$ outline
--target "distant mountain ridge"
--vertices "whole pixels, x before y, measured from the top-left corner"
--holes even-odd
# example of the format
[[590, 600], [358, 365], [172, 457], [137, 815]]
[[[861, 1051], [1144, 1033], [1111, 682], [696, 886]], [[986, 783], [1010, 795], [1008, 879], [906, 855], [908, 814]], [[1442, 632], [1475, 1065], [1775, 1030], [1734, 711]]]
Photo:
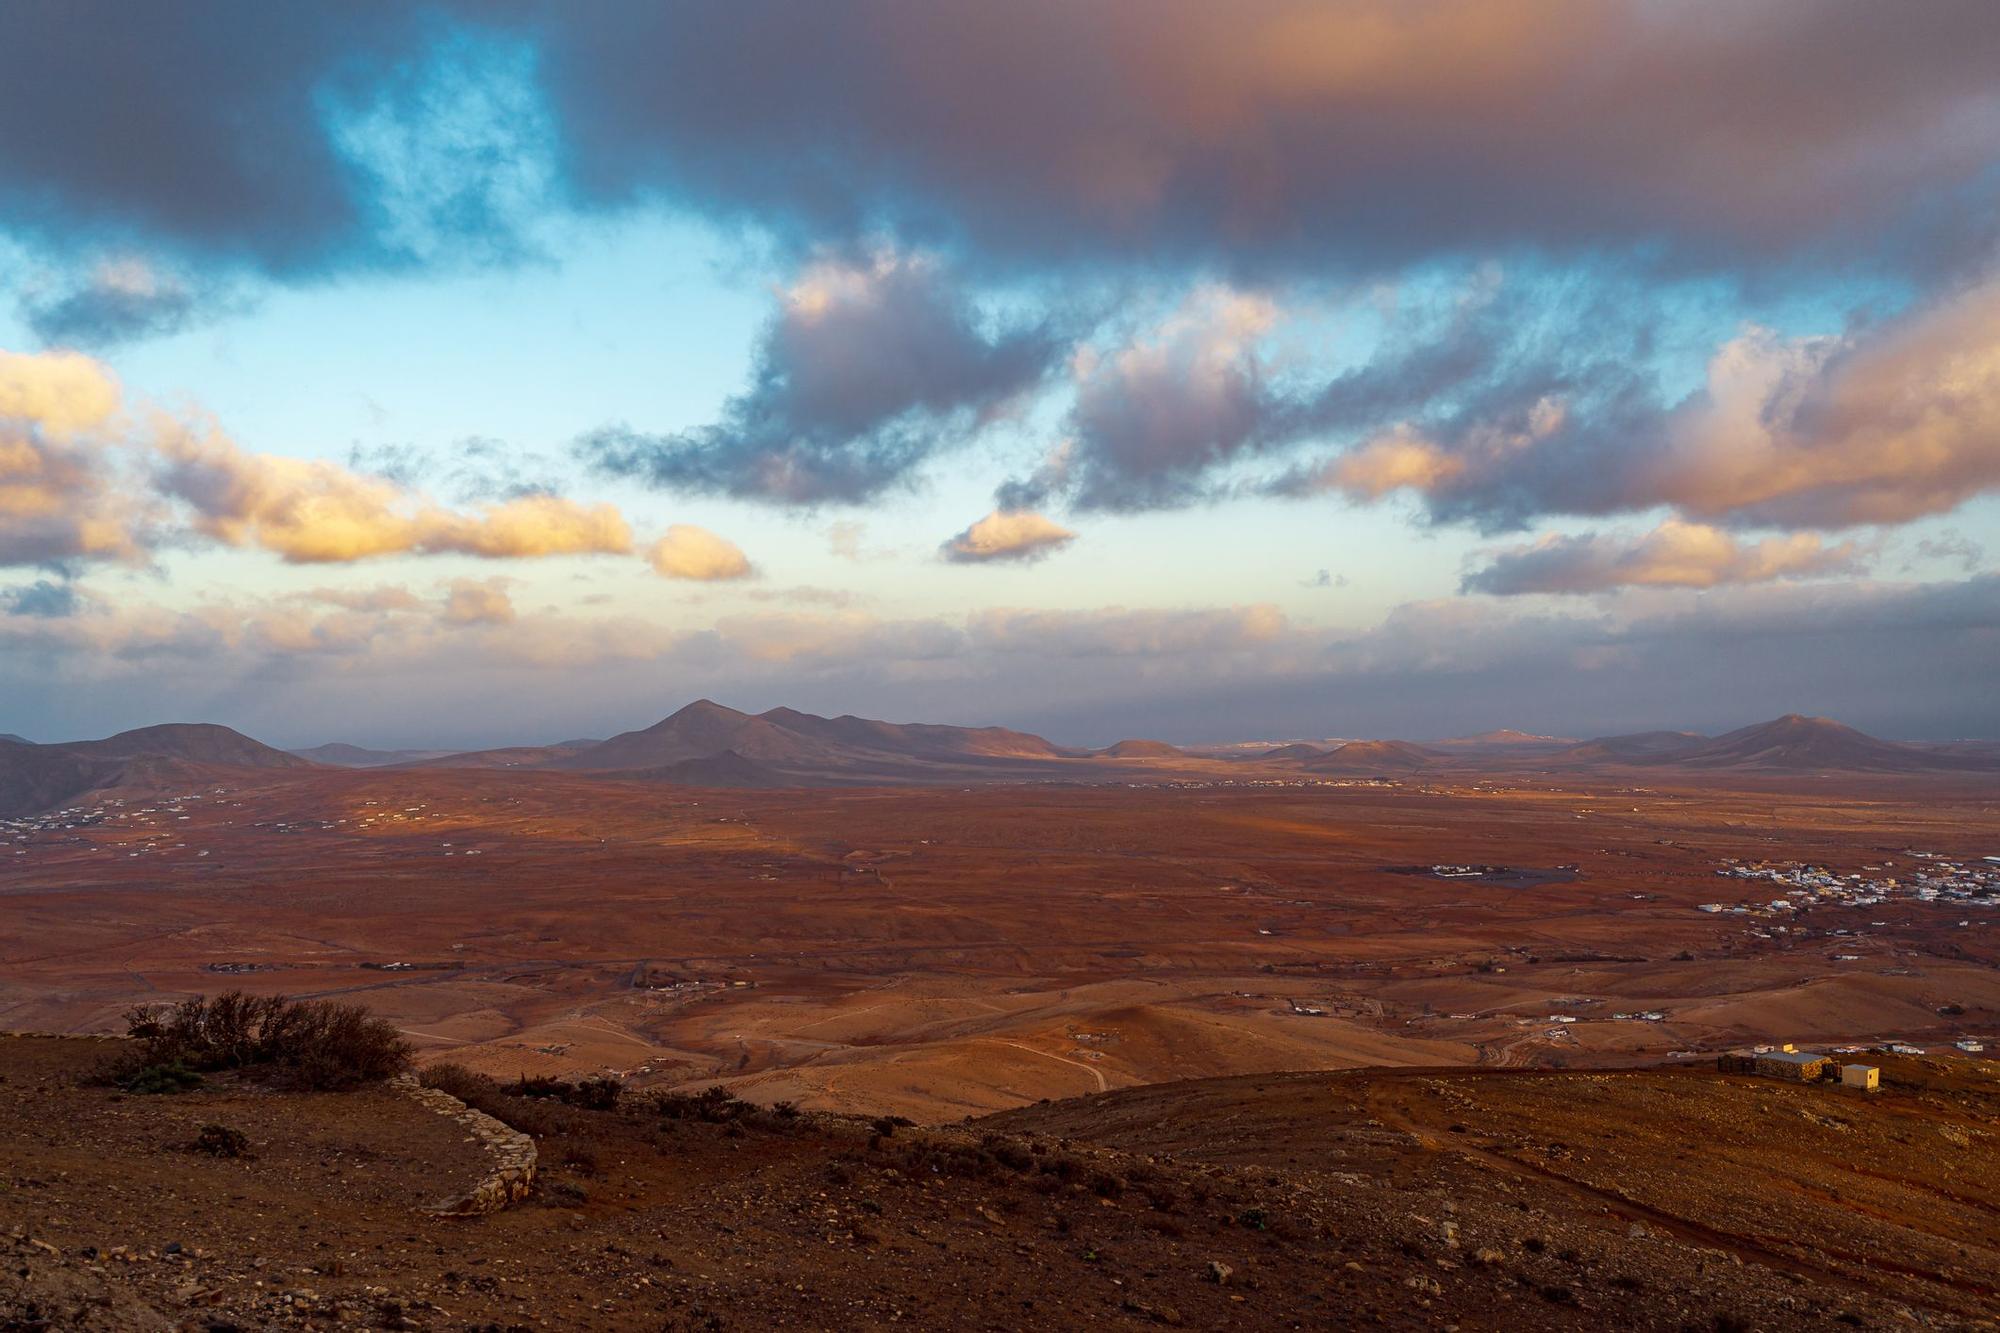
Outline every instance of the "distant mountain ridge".
[[1259, 761], [1302, 761], [1320, 758], [1332, 753], [1331, 750], [1303, 742], [1294, 742], [1262, 751], [1247, 757]]
[[209, 769], [311, 770], [313, 762], [271, 747], [222, 725], [176, 723], [135, 729], [97, 740], [38, 745], [25, 742], [0, 742], [0, 817], [11, 817], [62, 806], [95, 791], [128, 786], [150, 788]]
[[214, 724], [176, 723], [139, 728], [94, 741], [66, 742], [39, 748], [58, 749], [90, 758], [125, 759], [144, 757], [176, 759], [191, 763], [243, 768], [302, 769], [314, 767], [310, 760], [270, 747], [228, 727]]
[[1541, 735], [1504, 728], [1427, 743], [1434, 748], [1521, 747], [1559, 747], [1577, 744], [1576, 738]]
[[1735, 730], [1701, 744], [1652, 756], [1651, 762], [1698, 769], [1747, 769], [1838, 772], [1917, 772], [1941, 769], [1977, 769], [1987, 766], [1979, 761], [1932, 748], [1878, 739], [1830, 719], [1794, 714]]
[[1437, 766], [1448, 760], [1444, 754], [1411, 743], [1397, 740], [1363, 741], [1349, 741], [1329, 752], [1304, 760], [1302, 767], [1311, 772], [1363, 776], [1406, 774]]
[[457, 752], [446, 750], [423, 750], [413, 749], [381, 750], [335, 742], [307, 748], [289, 750], [290, 754], [317, 764], [354, 768], [387, 767], [448, 757]]
[[1011, 772], [1023, 765], [1051, 764], [1084, 756], [1089, 752], [1059, 748], [1041, 737], [1003, 728], [890, 723], [850, 716], [826, 718], [784, 707], [750, 715], [703, 698], [650, 726], [618, 735], [570, 754], [553, 757], [540, 766], [564, 771], [654, 774], [701, 762], [727, 760], [714, 769], [762, 784], [813, 775], [829, 779], [912, 778], [982, 771]]
[[1679, 731], [1660, 730], [1597, 738], [1574, 745], [1561, 753], [1570, 757], [1584, 759], [1625, 760], [1648, 758], [1682, 752], [1707, 744], [1712, 738], [1699, 733]]
[[1428, 746], [1397, 740], [1350, 740], [1327, 748], [1300, 742], [1227, 758], [1190, 752], [1157, 740], [1128, 739], [1097, 750], [1059, 746], [1038, 735], [1006, 728], [887, 722], [846, 715], [829, 719], [782, 706], [751, 715], [704, 698], [657, 722], [610, 738], [456, 753], [382, 751], [335, 743], [296, 753], [275, 749], [222, 725], [180, 723], [141, 728], [97, 740], [40, 744], [0, 735], [0, 818], [58, 808], [96, 792], [159, 790], [229, 772], [303, 773], [328, 767], [483, 768], [569, 773], [702, 786], [743, 788], [1030, 781], [1095, 782], [1190, 776], [1189, 764], [1214, 763], [1219, 779], [1248, 759], [1257, 774], [1369, 777], [1584, 773], [1861, 775], [2000, 774], [2000, 743], [1973, 741], [1928, 745], [1881, 740], [1829, 719], [1794, 714], [1715, 736], [1663, 730], [1600, 737], [1575, 744], [1505, 731]]
[[1105, 748], [1097, 753], [1112, 758], [1156, 758], [1165, 759], [1186, 757], [1185, 752], [1173, 745], [1162, 741], [1142, 739], [1125, 739]]

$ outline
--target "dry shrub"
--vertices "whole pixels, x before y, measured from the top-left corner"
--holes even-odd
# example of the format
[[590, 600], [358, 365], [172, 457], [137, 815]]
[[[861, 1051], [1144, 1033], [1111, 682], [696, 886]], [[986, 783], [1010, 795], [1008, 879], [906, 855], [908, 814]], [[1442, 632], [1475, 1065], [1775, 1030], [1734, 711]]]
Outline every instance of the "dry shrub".
[[408, 1068], [412, 1048], [391, 1025], [360, 1006], [321, 1001], [293, 1001], [281, 996], [256, 997], [236, 990], [213, 997], [194, 997], [164, 1008], [140, 1007], [127, 1012], [128, 1033], [138, 1044], [110, 1075], [121, 1082], [141, 1075], [146, 1069], [178, 1067], [193, 1071], [243, 1070], [301, 1090], [337, 1090], [386, 1079]]
[[486, 1110], [485, 1103], [499, 1093], [499, 1087], [491, 1077], [476, 1072], [454, 1062], [439, 1062], [420, 1070], [416, 1078], [422, 1086], [442, 1091], [477, 1109]]
[[661, 1117], [674, 1120], [690, 1120], [706, 1123], [731, 1123], [742, 1119], [756, 1108], [735, 1097], [720, 1085], [713, 1085], [693, 1094], [670, 1092], [657, 1094], [653, 1100], [654, 1108]]
[[208, 1124], [201, 1128], [190, 1146], [190, 1150], [221, 1158], [239, 1159], [249, 1157], [249, 1140], [243, 1132], [218, 1124]]

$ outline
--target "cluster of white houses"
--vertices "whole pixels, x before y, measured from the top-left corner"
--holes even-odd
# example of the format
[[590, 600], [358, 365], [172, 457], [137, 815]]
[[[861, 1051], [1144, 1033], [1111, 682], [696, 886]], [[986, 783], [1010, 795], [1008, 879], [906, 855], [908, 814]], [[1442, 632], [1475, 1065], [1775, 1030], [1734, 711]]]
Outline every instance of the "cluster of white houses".
[[1864, 867], [1861, 872], [1842, 874], [1821, 866], [1795, 862], [1728, 862], [1714, 873], [1721, 877], [1778, 884], [1784, 892], [1768, 900], [1731, 904], [1715, 902], [1701, 904], [1699, 910], [1710, 913], [1759, 914], [1800, 911], [1815, 906], [1868, 907], [1898, 898], [2000, 910], [2000, 857], [1987, 857], [1976, 863], [1954, 860], [1937, 853], [1918, 851], [1907, 853], [1914, 864], [1901, 870], [1893, 860]]

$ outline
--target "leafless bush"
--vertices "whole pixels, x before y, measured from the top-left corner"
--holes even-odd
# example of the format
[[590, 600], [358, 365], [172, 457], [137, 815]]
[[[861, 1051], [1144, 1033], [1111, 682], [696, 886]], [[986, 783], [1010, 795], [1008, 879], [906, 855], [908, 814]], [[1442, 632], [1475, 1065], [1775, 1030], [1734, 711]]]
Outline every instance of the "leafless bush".
[[128, 1033], [138, 1044], [121, 1062], [133, 1073], [151, 1067], [179, 1067], [194, 1071], [245, 1070], [304, 1090], [335, 1090], [383, 1080], [407, 1068], [412, 1050], [394, 1027], [362, 1007], [323, 1001], [293, 1001], [281, 996], [257, 997], [236, 990], [213, 997], [194, 997], [169, 1007], [140, 1007], [127, 1012]]

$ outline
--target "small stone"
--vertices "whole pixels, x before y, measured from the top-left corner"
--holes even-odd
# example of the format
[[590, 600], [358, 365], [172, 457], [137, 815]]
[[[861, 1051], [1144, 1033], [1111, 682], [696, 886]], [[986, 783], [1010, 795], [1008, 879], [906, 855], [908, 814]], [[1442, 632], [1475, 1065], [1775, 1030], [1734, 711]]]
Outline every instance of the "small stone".
[[1219, 1261], [1210, 1261], [1207, 1272], [1208, 1280], [1219, 1285], [1224, 1285], [1228, 1283], [1234, 1271], [1232, 1267]]

